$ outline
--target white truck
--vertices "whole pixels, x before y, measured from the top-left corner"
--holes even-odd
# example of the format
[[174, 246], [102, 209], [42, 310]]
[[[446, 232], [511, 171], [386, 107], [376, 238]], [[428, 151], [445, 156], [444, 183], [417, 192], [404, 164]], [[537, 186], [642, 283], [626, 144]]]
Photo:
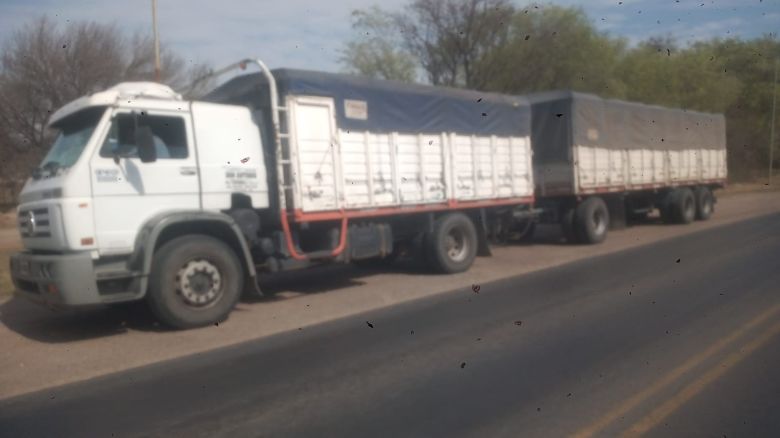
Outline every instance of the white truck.
[[[257, 65], [261, 72], [234, 77], [200, 101], [185, 101], [167, 86], [151, 83], [127, 83], [78, 99], [55, 112], [48, 123], [60, 132], [48, 155], [23, 188], [18, 209], [19, 226], [25, 250], [11, 257], [11, 271], [16, 293], [51, 307], [87, 306], [146, 299], [158, 319], [175, 328], [197, 327], [225, 320], [245, 288], [259, 293], [258, 273], [300, 269], [321, 263], [389, 260], [401, 253], [416, 252], [435, 272], [452, 273], [467, 270], [477, 255], [489, 255], [489, 242], [506, 242], [530, 237], [537, 221], [561, 223], [568, 240], [590, 244], [603, 240], [615, 217], [661, 208], [664, 219], [681, 222], [709, 216], [714, 199], [710, 191], [725, 182], [725, 137], [700, 128], [685, 138], [693, 152], [646, 140], [642, 118], [625, 138], [610, 137], [599, 98], [570, 94], [520, 97], [373, 80], [344, 75], [285, 69], [269, 71], [261, 61], [247, 59], [216, 73]], [[722, 116], [700, 115], [711, 119], [722, 129]], [[597, 106], [589, 108], [578, 103], [586, 100]], [[706, 162], [697, 154], [706, 149]]]
[[467, 270], [478, 253], [487, 254], [487, 236], [530, 224], [533, 189], [530, 136], [530, 107], [524, 98], [364, 79], [343, 75], [291, 70], [269, 71], [260, 60], [246, 60], [229, 68], [257, 64], [262, 72], [235, 77], [212, 93], [205, 101], [184, 101], [167, 86], [151, 83], [127, 83], [75, 100], [53, 114], [49, 124], [60, 133], [47, 156], [21, 191], [18, 218], [25, 251], [11, 257], [11, 271], [16, 293], [53, 307], [101, 304], [147, 299], [156, 316], [171, 327], [188, 328], [225, 320], [246, 287], [257, 290], [257, 271], [277, 272], [329, 262], [347, 262], [394, 256], [410, 246], [423, 246], [427, 262], [437, 271], [448, 273]]

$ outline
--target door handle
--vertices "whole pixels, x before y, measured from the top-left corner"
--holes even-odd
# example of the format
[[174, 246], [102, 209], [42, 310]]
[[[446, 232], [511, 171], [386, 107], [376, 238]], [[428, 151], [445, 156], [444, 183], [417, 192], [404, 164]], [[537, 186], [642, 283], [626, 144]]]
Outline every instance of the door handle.
[[191, 167], [182, 167], [178, 170], [180, 170], [180, 174], [186, 176], [196, 175], [197, 174], [197, 170], [195, 168]]

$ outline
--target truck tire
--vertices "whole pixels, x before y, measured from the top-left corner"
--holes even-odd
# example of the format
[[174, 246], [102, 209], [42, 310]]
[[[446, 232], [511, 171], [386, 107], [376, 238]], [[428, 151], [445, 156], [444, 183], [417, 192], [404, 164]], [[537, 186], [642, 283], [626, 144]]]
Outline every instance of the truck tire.
[[661, 201], [658, 205], [658, 208], [662, 222], [666, 224], [671, 224], [675, 223], [674, 218], [674, 210], [673, 206], [677, 195], [677, 190], [673, 189], [664, 195]]
[[449, 213], [435, 220], [433, 231], [427, 235], [425, 240], [427, 261], [434, 270], [441, 273], [456, 273], [468, 270], [476, 257], [478, 242], [476, 229], [470, 218], [461, 213]]
[[561, 220], [561, 228], [563, 236], [567, 243], [572, 244], [576, 244], [580, 243], [574, 224], [575, 220], [575, 208], [568, 208], [562, 213]]
[[689, 224], [694, 220], [696, 213], [696, 201], [692, 190], [686, 187], [684, 188], [678, 188], [674, 190], [674, 194], [671, 200], [670, 209], [671, 219], [674, 223], [683, 224]]
[[700, 186], [695, 189], [694, 193], [696, 204], [696, 211], [695, 218], [702, 221], [707, 220], [710, 218], [714, 210], [714, 198], [712, 192], [708, 187]]
[[173, 328], [184, 329], [208, 325], [224, 321], [235, 306], [241, 295], [244, 276], [240, 261], [233, 250], [223, 242], [208, 235], [189, 235], [176, 238], [164, 244], [155, 254], [149, 281], [149, 291], [147, 297], [151, 310], [160, 321]]
[[576, 207], [574, 219], [574, 228], [579, 238], [582, 243], [593, 244], [602, 242], [606, 237], [609, 227], [609, 213], [605, 202], [599, 197], [591, 197], [586, 199]]

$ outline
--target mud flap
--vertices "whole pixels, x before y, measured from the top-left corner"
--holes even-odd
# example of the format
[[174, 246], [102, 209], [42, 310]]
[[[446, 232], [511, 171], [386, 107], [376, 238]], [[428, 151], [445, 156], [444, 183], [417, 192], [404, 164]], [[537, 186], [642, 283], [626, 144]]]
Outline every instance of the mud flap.
[[489, 244], [487, 234], [487, 219], [486, 214], [484, 209], [481, 209], [476, 224], [478, 241], [477, 252], [477, 256], [484, 257], [490, 256], [492, 255]]

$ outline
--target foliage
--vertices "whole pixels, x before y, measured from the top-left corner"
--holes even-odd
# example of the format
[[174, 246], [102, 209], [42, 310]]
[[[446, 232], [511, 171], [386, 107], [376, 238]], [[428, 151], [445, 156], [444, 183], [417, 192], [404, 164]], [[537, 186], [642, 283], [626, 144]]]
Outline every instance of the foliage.
[[365, 11], [359, 10], [352, 12], [352, 27], [358, 37], [348, 42], [342, 52], [341, 61], [347, 68], [350, 73], [359, 74], [374, 78], [412, 82], [416, 79], [416, 60], [412, 54], [400, 47], [401, 43], [396, 37], [395, 22], [391, 16], [377, 7], [373, 7]]
[[[0, 55], [0, 118], [0, 140], [4, 153], [15, 158], [0, 160], [0, 173], [5, 178], [21, 177], [29, 174], [30, 168], [40, 160], [51, 140], [46, 124], [51, 113], [65, 104], [79, 97], [126, 81], [154, 79], [154, 52], [152, 39], [138, 35], [127, 38], [115, 26], [88, 22], [77, 22], [61, 27], [46, 17], [42, 17], [17, 30], [4, 46]], [[163, 47], [161, 51], [161, 81], [176, 88], [181, 88], [195, 76], [203, 73], [207, 68], [203, 65], [188, 66], [183, 59]]]
[[492, 71], [497, 60], [491, 56], [496, 50], [506, 44], [509, 33], [510, 23], [508, 19], [515, 11], [506, 0], [414, 0], [407, 6], [406, 11], [395, 15], [396, 24], [403, 37], [406, 46], [421, 62], [430, 82], [435, 85], [456, 86], [478, 89], [484, 88], [488, 76], [483, 75], [487, 71]]

